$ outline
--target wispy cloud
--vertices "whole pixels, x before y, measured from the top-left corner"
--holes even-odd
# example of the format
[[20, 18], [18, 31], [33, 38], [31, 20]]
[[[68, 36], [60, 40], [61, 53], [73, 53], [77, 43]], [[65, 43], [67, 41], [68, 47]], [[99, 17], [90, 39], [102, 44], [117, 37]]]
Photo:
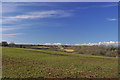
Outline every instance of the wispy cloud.
[[20, 22], [21, 20], [28, 19], [36, 19], [40, 18], [38, 19], [47, 18], [63, 18], [68, 17], [72, 15], [71, 11], [57, 10], [48, 10], [50, 11], [45, 11], [33, 12], [29, 12], [22, 15], [12, 16], [7, 16], [9, 17], [5, 16], [3, 18], [2, 23], [5, 24], [11, 24], [16, 22]]
[[[12, 3], [3, 3], [3, 6], [10, 6], [8, 7], [12, 6], [17, 7], [26, 6], [58, 6], [55, 4], [51, 4], [44, 2], [41, 3], [40, 1], [40, 3], [36, 2], [28, 3], [24, 2], [20, 3], [19, 2], [16, 2]], [[38, 4], [39, 4], [40, 5], [38, 5]]]
[[[3, 25], [0, 29], [0, 33], [2, 30], [2, 34], [4, 38], [7, 37], [12, 37], [16, 35], [17, 36], [18, 35], [22, 35], [24, 33], [19, 32], [20, 31], [23, 29], [26, 29], [27, 26], [29, 26], [29, 24], [22, 24], [20, 25], [11, 25], [7, 26]], [[18, 32], [19, 33], [14, 33], [14, 31], [18, 31]], [[5, 33], [10, 33], [8, 34]]]
[[114, 7], [118, 6], [117, 2], [116, 4], [109, 4], [97, 6], [94, 6], [90, 5], [92, 6], [81, 7], [77, 7], [77, 9], [84, 9], [97, 8], [103, 8]]
[[71, 14], [65, 11], [61, 10], [53, 10], [49, 11], [45, 11], [37, 12], [32, 12], [22, 15], [12, 16], [8, 17], [4, 17], [4, 19], [14, 19], [12, 20], [17, 19], [29, 19], [42, 18], [56, 18], [67, 17], [71, 15]]
[[22, 20], [19, 20], [15, 18], [11, 18], [3, 17], [2, 21], [0, 21], [1, 22], [3, 23], [1, 24], [15, 24], [17, 21], [17, 23], [21, 21]]
[[15, 30], [24, 29], [31, 24], [23, 24], [17, 25], [19, 24], [15, 24], [13, 25], [8, 25], [10, 26], [6, 25], [8, 26], [4, 25], [1, 27], [1, 28], [3, 32], [14, 31]]
[[[25, 2], [21, 3], [15, 2], [17, 3], [13, 2], [15, 3], [2, 3], [2, 9], [3, 7], [2, 13], [5, 13], [3, 14], [8, 13], [9, 13], [13, 12], [11, 13], [19, 11], [23, 11], [24, 9], [21, 8], [21, 9], [18, 7], [24, 7], [22, 6], [26, 7], [27, 5], [27, 7], [31, 6], [35, 7], [34, 6], [38, 7], [43, 6], [51, 7], [49, 6], [57, 6], [55, 4], [41, 3], [31, 2], [33, 3], [25, 3], [27, 2], [23, 3]], [[38, 6], [38, 4], [39, 4], [39, 5]]]
[[23, 35], [23, 33], [14, 33], [12, 34], [2, 34], [5, 36], [14, 36], [19, 35]]
[[118, 6], [117, 2], [116, 4], [111, 4], [99, 6], [104, 8], [107, 7], [113, 7]]
[[117, 21], [117, 19], [115, 18], [107, 18], [108, 21]]
[[19, 27], [4, 27], [3, 26], [2, 31], [10, 31], [20, 29]]
[[9, 39], [12, 39], [12, 41], [14, 37], [14, 39], [18, 37], [15, 36], [23, 35], [23, 33], [9, 33], [7, 34], [2, 34], [2, 40], [6, 40], [5, 41]]
[[[52, 6], [53, 7], [54, 5], [54, 7], [58, 5], [54, 4], [44, 3], [3, 3], [2, 8], [3, 8], [2, 12], [3, 14], [2, 21], [0, 21], [1, 22], [3, 23], [1, 24], [13, 24], [19, 21], [20, 22], [22, 21], [20, 20], [26, 19], [30, 19], [45, 18], [58, 18], [67, 17], [71, 15], [72, 14], [68, 11], [60, 10], [47, 10], [43, 11], [45, 10], [38, 11], [34, 11], [28, 12], [30, 11], [26, 12], [24, 8], [21, 7], [26, 6], [28, 7], [31, 6], [35, 7], [34, 6], [36, 7], [37, 6], [41, 7], [40, 6], [44, 7], [43, 6], [51, 7], [50, 6]], [[9, 13], [16, 14], [17, 12], [17, 15], [11, 16], [10, 17]]]

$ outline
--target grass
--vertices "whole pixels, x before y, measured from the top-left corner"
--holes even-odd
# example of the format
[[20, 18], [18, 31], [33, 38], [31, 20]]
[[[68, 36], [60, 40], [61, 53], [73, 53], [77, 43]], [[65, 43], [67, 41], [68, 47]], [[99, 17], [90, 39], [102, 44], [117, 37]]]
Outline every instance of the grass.
[[2, 50], [2, 56], [3, 61], [2, 72], [2, 77], [5, 78], [5, 77], [10, 78], [36, 78], [40, 77], [51, 78], [62, 78], [67, 77], [76, 78], [114, 78], [118, 77], [118, 62], [117, 58], [113, 57], [109, 57], [97, 56], [87, 55], [72, 53], [61, 52], [55, 51], [39, 50], [33, 49], [15, 48], [3, 47]]

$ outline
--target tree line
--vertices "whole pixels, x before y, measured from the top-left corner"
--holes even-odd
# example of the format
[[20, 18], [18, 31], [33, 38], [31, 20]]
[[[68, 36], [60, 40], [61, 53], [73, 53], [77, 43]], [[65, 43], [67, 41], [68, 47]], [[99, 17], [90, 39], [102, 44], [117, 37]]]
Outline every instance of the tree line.
[[42, 49], [56, 51], [60, 51], [64, 52], [64, 49], [70, 49], [74, 50], [73, 53], [84, 54], [94, 55], [101, 56], [118, 57], [119, 56], [118, 47], [112, 46], [107, 46], [103, 45], [99, 46], [98, 45], [90, 46], [77, 46], [63, 45], [58, 45], [60, 46], [54, 45], [24, 45], [16, 44], [13, 42], [9, 43], [9, 44], [5, 41], [4, 41], [0, 43], [1, 46], [6, 47], [10, 47], [25, 48], [29, 48], [38, 49]]

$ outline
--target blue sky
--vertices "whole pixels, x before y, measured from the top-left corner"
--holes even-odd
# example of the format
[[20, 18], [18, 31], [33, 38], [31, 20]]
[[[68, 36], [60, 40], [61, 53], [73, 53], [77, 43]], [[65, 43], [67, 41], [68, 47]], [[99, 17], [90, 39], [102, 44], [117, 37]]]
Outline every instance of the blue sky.
[[119, 0], [3, 0], [5, 1], [1, 1], [4, 2], [119, 2]]
[[47, 3], [39, 2], [35, 3], [31, 2], [17, 2], [19, 3], [12, 2], [14, 3], [7, 2], [9, 3], [4, 3], [2, 4], [3, 12], [3, 24], [2, 28], [3, 34], [3, 40], [5, 40], [9, 42], [22, 43], [42, 44], [47, 43], [55, 43], [70, 44], [74, 44], [89, 43], [89, 42], [93, 43], [107, 41], [117, 41], [118, 39], [118, 8], [117, 3], [113, 2], [65, 2], [53, 2]]

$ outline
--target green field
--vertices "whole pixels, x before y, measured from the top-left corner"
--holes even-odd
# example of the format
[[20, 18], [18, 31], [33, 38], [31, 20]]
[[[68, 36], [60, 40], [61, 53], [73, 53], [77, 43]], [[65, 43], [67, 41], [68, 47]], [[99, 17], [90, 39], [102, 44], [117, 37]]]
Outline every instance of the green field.
[[37, 78], [41, 77], [50, 78], [62, 78], [67, 77], [76, 78], [86, 78], [84, 77], [91, 78], [116, 78], [118, 75], [118, 62], [117, 58], [113, 57], [109, 57], [97, 56], [88, 55], [72, 53], [68, 53], [55, 51], [39, 50], [33, 49], [15, 48], [3, 47], [2, 50], [2, 70], [2, 77], [5, 78], [5, 77], [10, 78]]

